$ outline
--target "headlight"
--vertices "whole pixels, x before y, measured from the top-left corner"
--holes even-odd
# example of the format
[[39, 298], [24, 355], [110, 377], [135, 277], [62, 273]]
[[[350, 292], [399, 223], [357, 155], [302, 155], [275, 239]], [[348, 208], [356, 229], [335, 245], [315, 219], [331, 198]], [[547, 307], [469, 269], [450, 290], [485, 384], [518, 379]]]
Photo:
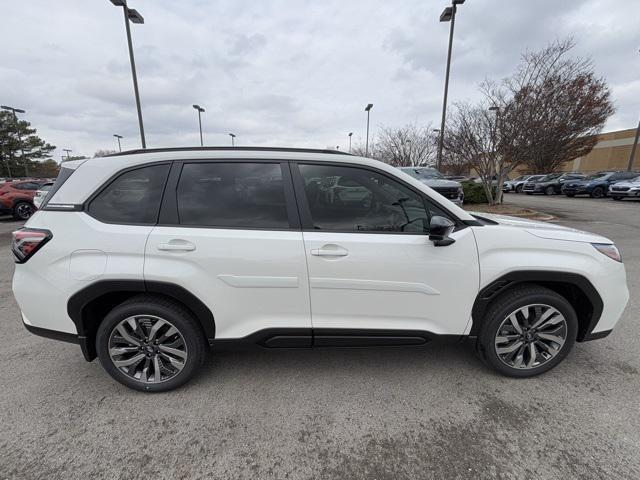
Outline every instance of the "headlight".
[[605, 255], [614, 260], [622, 263], [621, 255], [619, 251], [615, 245], [611, 244], [592, 243], [593, 247], [601, 253]]
[[629, 189], [631, 190], [629, 191], [640, 191], [640, 187], [633, 187]]

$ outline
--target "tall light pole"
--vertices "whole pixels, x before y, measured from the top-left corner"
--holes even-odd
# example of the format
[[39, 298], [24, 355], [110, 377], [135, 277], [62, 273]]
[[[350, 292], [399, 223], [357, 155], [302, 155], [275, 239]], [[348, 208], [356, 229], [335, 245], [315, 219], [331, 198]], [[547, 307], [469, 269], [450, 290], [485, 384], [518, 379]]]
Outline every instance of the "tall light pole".
[[230, 138], [231, 136], [232, 147], [235, 147], [235, 141], [236, 135], [232, 133], [229, 133]]
[[348, 134], [349, 140], [349, 153], [351, 153], [352, 143], [352, 138], [353, 132], [351, 132]]
[[365, 157], [368, 156], [368, 152], [369, 134], [370, 113], [371, 108], [372, 110], [373, 104], [369, 103], [365, 108], [365, 111], [367, 112], [367, 116], [366, 137]]
[[137, 24], [144, 24], [144, 19], [137, 10], [128, 8], [126, 0], [110, 0], [112, 4], [123, 8], [129, 54], [133, 80], [134, 91], [138, 118], [141, 141], [142, 148], [146, 150], [146, 144], [139, 93], [135, 62], [130, 29], [130, 21]]
[[445, 129], [446, 110], [451, 59], [453, 38], [456, 12], [457, 12], [457, 5], [463, 4], [466, 0], [452, 0], [452, 6], [445, 8], [440, 17], [440, 22], [450, 22], [450, 29], [447, 60], [443, 104], [441, 124], [438, 146], [437, 167], [440, 170], [442, 158], [443, 140]]
[[124, 137], [118, 134], [113, 134], [113, 136], [117, 138], [118, 145], [119, 149], [119, 152], [121, 152], [121, 139]]
[[[28, 164], [24, 156], [24, 152], [22, 144], [21, 136], [18, 122], [17, 113], [26, 113], [25, 110], [5, 105], [1, 105], [0, 108], [4, 110], [10, 111], [13, 113], [13, 117], [15, 125], [16, 134], [20, 148], [23, 159], [25, 170], [25, 174], [28, 178], [29, 174], [28, 169]], [[12, 178], [9, 165], [7, 162], [7, 167], [8, 173], [10, 178]], [[12, 160], [14, 157], [13, 150], [10, 150], [10, 156]]]
[[70, 152], [72, 152], [72, 150], [70, 149], [63, 149], [64, 153], [65, 151], [67, 155], [67, 160], [71, 159], [70, 158]]
[[198, 111], [198, 116], [199, 126], [200, 138], [201, 148], [203, 145], [202, 125], [201, 123], [201, 113], [205, 112], [205, 109], [197, 104], [194, 104], [192, 107]]

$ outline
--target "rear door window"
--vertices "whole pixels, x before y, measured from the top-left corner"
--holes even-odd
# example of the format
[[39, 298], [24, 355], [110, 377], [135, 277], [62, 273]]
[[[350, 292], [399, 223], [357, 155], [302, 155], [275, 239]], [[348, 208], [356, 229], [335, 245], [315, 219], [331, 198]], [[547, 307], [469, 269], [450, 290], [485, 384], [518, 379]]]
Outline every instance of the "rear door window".
[[139, 224], [153, 224], [157, 222], [158, 213], [166, 180], [170, 166], [169, 164], [163, 164], [144, 167], [122, 173], [97, 195], [90, 203], [88, 209], [89, 214], [101, 221], [108, 223]]
[[183, 166], [177, 189], [177, 205], [180, 225], [226, 228], [288, 229], [289, 225], [282, 172], [280, 163], [244, 163], [208, 162], [206, 163], [188, 163]]

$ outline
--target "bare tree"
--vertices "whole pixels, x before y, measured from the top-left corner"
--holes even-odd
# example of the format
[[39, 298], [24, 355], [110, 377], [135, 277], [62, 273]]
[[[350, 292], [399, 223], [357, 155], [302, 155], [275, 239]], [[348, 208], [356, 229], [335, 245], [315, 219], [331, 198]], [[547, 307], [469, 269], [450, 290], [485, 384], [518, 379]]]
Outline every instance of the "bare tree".
[[414, 124], [409, 124], [400, 128], [381, 128], [380, 133], [374, 149], [375, 157], [385, 162], [398, 167], [407, 166], [423, 166], [435, 164], [436, 152], [437, 148], [436, 139], [433, 133], [431, 124], [421, 127]]
[[441, 165], [442, 173], [458, 176], [467, 175], [469, 172], [471, 167], [468, 159], [452, 151], [444, 150]]
[[499, 130], [499, 115], [494, 114], [487, 104], [472, 105], [465, 103], [455, 104], [455, 110], [449, 122], [449, 126], [444, 137], [444, 145], [447, 157], [460, 159], [462, 161], [466, 160], [469, 166], [474, 169], [481, 179], [489, 204], [502, 203], [502, 190], [493, 186], [501, 185], [509, 172], [515, 168], [516, 164], [508, 160], [498, 149], [500, 135]]
[[500, 106], [500, 141], [499, 150], [503, 156], [513, 159], [518, 159], [527, 166], [529, 171], [539, 173], [556, 171], [566, 162], [587, 154], [596, 143], [596, 135], [601, 131], [608, 117], [614, 112], [609, 89], [604, 79], [596, 77], [590, 59], [568, 57], [575, 44], [571, 38], [560, 41], [555, 41], [539, 51], [525, 53], [516, 72], [499, 85], [487, 81], [481, 88], [494, 105]]

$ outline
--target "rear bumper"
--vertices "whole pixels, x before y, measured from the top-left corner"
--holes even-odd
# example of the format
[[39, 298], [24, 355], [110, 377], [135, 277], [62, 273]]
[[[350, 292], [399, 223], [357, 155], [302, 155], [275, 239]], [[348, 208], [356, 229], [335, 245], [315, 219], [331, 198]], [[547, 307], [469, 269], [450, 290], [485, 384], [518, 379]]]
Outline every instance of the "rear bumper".
[[86, 337], [66, 332], [64, 332], [37, 327], [28, 324], [23, 320], [24, 327], [31, 333], [38, 336], [46, 338], [65, 342], [75, 344], [80, 346], [85, 360], [92, 361], [95, 355], [91, 356], [90, 348]]

